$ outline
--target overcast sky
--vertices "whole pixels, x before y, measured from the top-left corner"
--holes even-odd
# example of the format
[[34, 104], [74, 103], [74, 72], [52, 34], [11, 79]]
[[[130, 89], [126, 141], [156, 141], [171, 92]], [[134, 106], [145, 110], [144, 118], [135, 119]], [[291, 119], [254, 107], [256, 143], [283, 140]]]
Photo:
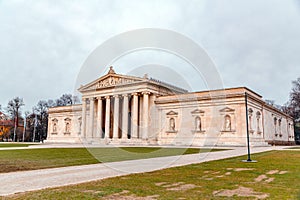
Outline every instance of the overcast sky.
[[[231, 87], [246, 86], [260, 94], [266, 99], [272, 99], [278, 104], [283, 104], [287, 101], [291, 87], [291, 81], [300, 76], [300, 2], [295, 0], [251, 0], [247, 1], [236, 0], [218, 1], [214, 0], [200, 1], [185, 0], [143, 1], [139, 0], [117, 1], [110, 0], [100, 1], [93, 0], [83, 1], [51, 1], [34, 1], [0, 0], [0, 66], [1, 72], [0, 103], [4, 108], [10, 99], [17, 96], [23, 97], [26, 107], [22, 110], [29, 110], [41, 99], [54, 99], [65, 93], [74, 93], [77, 77], [83, 63], [93, 50], [110, 38], [123, 32], [141, 28], [158, 28], [172, 30], [187, 36], [203, 47], [215, 63], [223, 81], [225, 87]], [[124, 59], [124, 66], [120, 66], [123, 62], [115, 62], [115, 68], [118, 73], [136, 57], [132, 54], [130, 59]], [[166, 65], [172, 63], [174, 68], [179, 65], [180, 61], [176, 62], [160, 61], [158, 56], [153, 56], [155, 63]], [[99, 65], [99, 72], [94, 72], [95, 77], [100, 77], [102, 70]], [[164, 60], [169, 57], [165, 55]]]

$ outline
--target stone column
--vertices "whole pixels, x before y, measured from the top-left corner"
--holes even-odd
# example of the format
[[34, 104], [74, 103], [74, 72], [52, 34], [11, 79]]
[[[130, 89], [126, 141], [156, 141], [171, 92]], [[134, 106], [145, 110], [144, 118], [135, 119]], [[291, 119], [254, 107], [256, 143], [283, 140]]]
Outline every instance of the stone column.
[[114, 116], [113, 114], [114, 118], [113, 131], [113, 138], [116, 139], [118, 138], [119, 126], [119, 97], [120, 96], [116, 95], [114, 97]]
[[138, 136], [138, 93], [134, 93], [132, 94], [133, 96], [132, 116], [132, 121], [131, 125], [132, 129], [131, 134], [131, 138], [137, 138]]
[[127, 138], [128, 126], [128, 105], [129, 107], [128, 102], [128, 96], [126, 93], [123, 97], [123, 110], [122, 114], [123, 112], [122, 121], [122, 137], [123, 139]]
[[88, 134], [87, 134], [89, 138], [92, 138], [93, 137], [94, 121], [94, 106], [95, 102], [93, 97], [89, 99], [90, 101], [90, 107], [89, 114], [90, 112], [89, 116], [90, 118], [89, 123]]
[[143, 132], [142, 139], [147, 139], [148, 137], [148, 125], [149, 109], [149, 96], [150, 92], [147, 91], [142, 93], [143, 95], [143, 116], [142, 114], [143, 118]]
[[106, 105], [105, 120], [105, 138], [109, 138], [110, 128], [110, 96], [106, 96], [105, 99], [106, 97]]
[[96, 136], [97, 138], [101, 138], [102, 136], [102, 101], [101, 97], [96, 98], [98, 99], [97, 112], [97, 129]]
[[82, 100], [82, 122], [81, 131], [81, 135], [82, 137], [86, 137], [86, 100], [84, 97]]

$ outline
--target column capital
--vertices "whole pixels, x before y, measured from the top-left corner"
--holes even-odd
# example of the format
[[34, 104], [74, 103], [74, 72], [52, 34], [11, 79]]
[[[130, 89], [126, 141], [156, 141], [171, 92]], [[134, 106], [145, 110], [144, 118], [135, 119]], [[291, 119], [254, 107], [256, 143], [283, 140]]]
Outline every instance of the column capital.
[[130, 95], [128, 94], [122, 94], [122, 97], [128, 97]]
[[82, 99], [83, 104], [84, 102], [85, 104], [88, 98], [84, 97]]
[[140, 95], [136, 92], [130, 94], [133, 96], [137, 96]]
[[89, 99], [90, 101], [94, 101], [95, 99], [95, 97], [90, 97]]
[[95, 98], [98, 100], [102, 100], [102, 96], [99, 96]]
[[105, 99], [110, 99], [110, 96], [105, 96]]
[[117, 94], [112, 96], [115, 98], [119, 98], [119, 95]]
[[150, 95], [152, 93], [149, 91], [143, 91], [142, 94], [145, 95]]

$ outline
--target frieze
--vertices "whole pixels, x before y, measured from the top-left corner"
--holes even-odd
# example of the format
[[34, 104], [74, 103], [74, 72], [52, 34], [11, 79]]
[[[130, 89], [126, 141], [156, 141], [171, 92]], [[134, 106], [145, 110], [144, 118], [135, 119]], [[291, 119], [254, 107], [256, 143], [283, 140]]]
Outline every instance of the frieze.
[[125, 84], [131, 83], [135, 82], [135, 81], [131, 79], [127, 79], [118, 77], [110, 77], [106, 79], [98, 82], [97, 86], [96, 84], [96, 89], [101, 88], [113, 86]]

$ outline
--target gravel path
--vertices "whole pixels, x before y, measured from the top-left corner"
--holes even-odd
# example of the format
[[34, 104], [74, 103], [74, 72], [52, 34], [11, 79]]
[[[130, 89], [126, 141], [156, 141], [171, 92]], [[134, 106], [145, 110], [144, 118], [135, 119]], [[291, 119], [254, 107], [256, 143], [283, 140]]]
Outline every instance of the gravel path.
[[[106, 163], [86, 165], [37, 170], [6, 173], [0, 174], [0, 181], [2, 185], [0, 188], [0, 196], [10, 195], [15, 193], [36, 190], [53, 187], [75, 184], [112, 177], [136, 173], [148, 172], [166, 168], [204, 162], [238, 156], [247, 154], [247, 148], [243, 147], [237, 147], [232, 150], [195, 154], [165, 157], [154, 158], [137, 160], [125, 161]], [[255, 153], [277, 149], [276, 150], [282, 149], [285, 147], [255, 147], [251, 149], [251, 153]]]

